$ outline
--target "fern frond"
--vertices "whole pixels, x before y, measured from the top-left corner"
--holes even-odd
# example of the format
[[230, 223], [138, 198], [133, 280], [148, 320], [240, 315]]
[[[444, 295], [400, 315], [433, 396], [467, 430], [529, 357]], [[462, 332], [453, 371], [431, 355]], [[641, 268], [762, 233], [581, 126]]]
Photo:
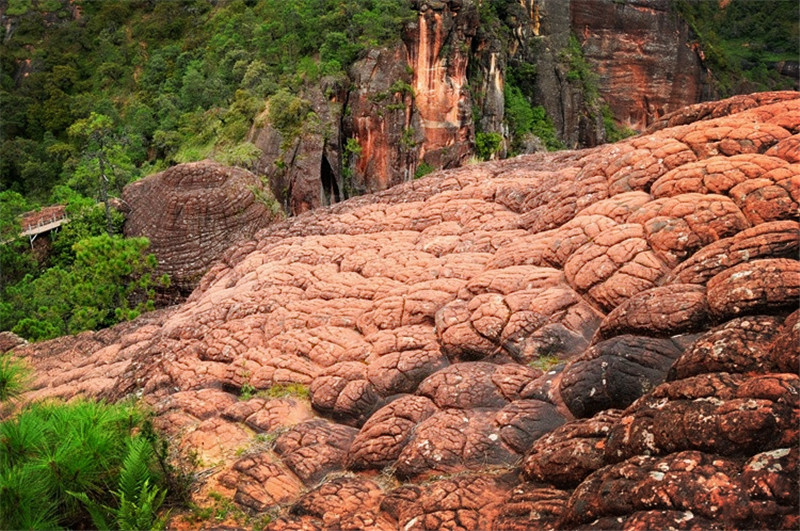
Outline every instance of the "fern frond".
[[137, 437], [128, 442], [127, 454], [123, 461], [119, 477], [119, 489], [120, 497], [124, 496], [128, 500], [135, 502], [139, 495], [143, 485], [147, 482], [151, 475], [150, 466], [153, 456], [153, 449], [149, 442], [145, 438]]

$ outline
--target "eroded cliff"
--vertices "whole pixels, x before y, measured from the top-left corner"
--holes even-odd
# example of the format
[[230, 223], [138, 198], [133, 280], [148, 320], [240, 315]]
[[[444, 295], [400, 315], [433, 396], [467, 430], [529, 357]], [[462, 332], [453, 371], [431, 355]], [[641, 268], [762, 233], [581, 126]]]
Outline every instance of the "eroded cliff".
[[643, 130], [658, 117], [704, 99], [705, 71], [696, 48], [692, 46], [688, 24], [677, 15], [667, 0], [637, 0], [621, 3], [610, 0], [570, 0], [571, 24], [580, 41], [583, 54], [597, 75], [599, 93], [610, 107], [616, 120], [635, 130]]
[[[287, 141], [268, 125], [255, 127], [250, 137], [265, 152], [257, 167], [271, 178], [273, 191], [294, 214], [361, 193], [379, 191], [435, 169], [457, 167], [474, 155], [491, 158], [558, 147], [591, 147], [619, 137], [626, 128], [642, 130], [659, 116], [708, 96], [698, 48], [691, 45], [689, 26], [664, 1], [560, 0], [520, 0], [516, 2], [481, 3], [470, 0], [424, 1], [411, 2], [417, 14], [395, 46], [370, 51], [349, 69], [349, 89], [342, 82], [334, 91], [329, 80], [320, 81], [322, 88], [310, 87], [304, 94], [322, 126]], [[487, 137], [497, 145], [475, 150]]]

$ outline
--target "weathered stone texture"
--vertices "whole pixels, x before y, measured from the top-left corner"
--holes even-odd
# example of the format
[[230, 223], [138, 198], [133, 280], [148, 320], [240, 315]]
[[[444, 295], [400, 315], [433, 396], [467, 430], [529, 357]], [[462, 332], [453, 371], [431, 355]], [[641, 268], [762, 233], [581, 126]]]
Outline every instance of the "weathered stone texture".
[[154, 408], [156, 425], [175, 437], [177, 447], [219, 465], [214, 481], [226, 481], [236, 502], [254, 512], [282, 510], [270, 529], [334, 529], [719, 528], [797, 527], [798, 367], [799, 246], [793, 162], [784, 142], [800, 129], [800, 95], [783, 93], [748, 96], [686, 109], [661, 120], [645, 135], [586, 151], [531, 155], [451, 170], [273, 224], [223, 254], [184, 304], [104, 331], [14, 348], [37, 370], [30, 398], [85, 395], [117, 399], [136, 393]]
[[204, 161], [179, 165], [128, 185], [123, 191], [122, 197], [126, 212], [125, 237], [147, 237], [151, 243], [149, 249], [158, 259], [158, 273], [169, 273], [172, 282], [188, 294], [196, 285], [200, 278], [228, 247], [249, 238], [258, 230], [279, 219], [279, 215], [258, 200], [256, 192], [268, 196], [269, 192], [257, 176], [243, 169], [227, 167], [211, 161]]
[[[663, 115], [686, 105], [700, 101], [703, 91], [703, 71], [698, 53], [689, 46], [689, 26], [671, 11], [668, 1], [634, 1], [621, 5], [610, 0], [593, 1], [573, 0], [570, 4], [573, 30], [581, 41], [583, 53], [600, 77], [599, 87], [601, 93], [611, 106], [615, 116], [628, 126], [642, 130]], [[621, 39], [618, 34], [623, 27], [626, 37]]]

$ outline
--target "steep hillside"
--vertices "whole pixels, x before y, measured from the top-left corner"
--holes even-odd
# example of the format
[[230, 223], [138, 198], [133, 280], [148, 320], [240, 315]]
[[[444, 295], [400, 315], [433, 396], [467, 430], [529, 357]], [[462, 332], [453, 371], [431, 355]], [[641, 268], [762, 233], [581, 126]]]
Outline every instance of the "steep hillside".
[[[588, 147], [619, 139], [682, 106], [738, 92], [797, 87], [797, 5], [792, 1], [693, 3], [658, 0], [476, 0], [226, 1], [6, 0], [0, 3], [2, 26], [2, 145], [0, 149], [0, 190], [13, 190], [40, 203], [52, 202], [51, 191], [59, 183], [93, 199], [100, 194], [99, 159], [114, 169], [109, 181], [111, 195], [118, 195], [126, 183], [177, 163], [212, 157], [225, 164], [245, 167], [264, 177], [287, 212], [295, 214], [365, 192], [381, 190], [436, 169], [457, 167], [473, 156], [485, 159], [546, 149]], [[101, 147], [87, 140], [85, 119], [106, 119], [104, 130], [93, 132]]]
[[696, 105], [662, 117], [644, 135], [586, 150], [536, 154], [455, 169], [304, 214], [261, 230], [253, 239], [228, 250], [184, 305], [106, 330], [15, 349], [37, 369], [31, 399], [85, 395], [114, 400], [135, 395], [153, 407], [157, 424], [198, 468], [195, 502], [213, 509], [172, 517], [176, 526], [214, 528], [222, 522], [210, 517], [269, 520], [267, 529], [666, 529], [792, 529], [798, 527], [798, 356], [800, 273], [798, 227], [800, 93], [779, 91]]

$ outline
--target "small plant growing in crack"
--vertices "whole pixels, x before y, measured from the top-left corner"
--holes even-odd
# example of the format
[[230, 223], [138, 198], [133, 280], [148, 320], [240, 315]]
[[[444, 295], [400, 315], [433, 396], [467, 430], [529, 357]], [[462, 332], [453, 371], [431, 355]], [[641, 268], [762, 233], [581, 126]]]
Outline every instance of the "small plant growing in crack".
[[256, 393], [256, 389], [253, 385], [248, 382], [246, 382], [241, 385], [239, 399], [243, 401], [251, 400]]
[[300, 383], [287, 383], [285, 384], [276, 384], [266, 389], [259, 391], [256, 396], [269, 399], [291, 397], [302, 399], [309, 399], [310, 393], [308, 386]]
[[540, 355], [537, 359], [531, 361], [528, 365], [533, 368], [541, 370], [544, 372], [548, 372], [549, 371], [558, 365], [561, 361], [557, 356], [550, 354]]

